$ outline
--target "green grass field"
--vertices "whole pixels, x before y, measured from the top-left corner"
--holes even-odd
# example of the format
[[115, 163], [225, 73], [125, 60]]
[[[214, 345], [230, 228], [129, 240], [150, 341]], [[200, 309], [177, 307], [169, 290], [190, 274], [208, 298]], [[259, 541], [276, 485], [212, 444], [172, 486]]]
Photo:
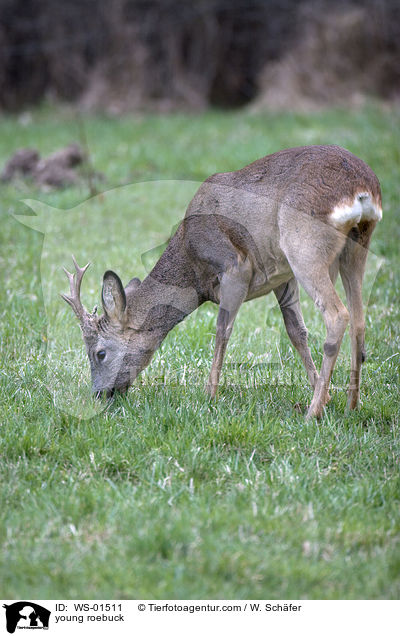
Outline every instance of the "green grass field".
[[[359, 112], [334, 111], [307, 115], [208, 112], [201, 115], [136, 116], [114, 119], [94, 116], [83, 120], [94, 167], [106, 176], [99, 189], [113, 191], [90, 202], [87, 185], [56, 192], [40, 192], [28, 183], [0, 186], [1, 228], [1, 417], [0, 440], [1, 540], [0, 597], [17, 599], [112, 598], [268, 598], [272, 599], [399, 598], [400, 588], [399, 371], [400, 354], [400, 225], [398, 220], [400, 139], [400, 113], [369, 108]], [[279, 311], [270, 297], [245, 304], [239, 314], [227, 356], [218, 402], [212, 404], [202, 390], [211, 362], [217, 308], [207, 303], [172, 331], [134, 389], [92, 417], [80, 418], [72, 414], [87, 390], [89, 371], [76, 319], [56, 293], [68, 290], [61, 266], [69, 266], [71, 248], [81, 263], [93, 260], [81, 293], [89, 309], [99, 299], [102, 271], [115, 268], [125, 283], [134, 275], [144, 276], [177, 221], [183, 215], [192, 187], [213, 172], [237, 169], [259, 157], [285, 147], [318, 143], [342, 144], [369, 163], [382, 182], [385, 214], [373, 237], [367, 285], [367, 361], [363, 367], [362, 406], [358, 412], [345, 413], [346, 391], [349, 372], [349, 343], [346, 335], [333, 378], [332, 400], [320, 421], [305, 421], [304, 412], [312, 397], [300, 360], [284, 334]], [[32, 113], [32, 119], [4, 116], [0, 121], [0, 160], [2, 164], [18, 146], [36, 146], [43, 155], [80, 138], [80, 126], [69, 110], [44, 108]], [[59, 210], [42, 211], [47, 237], [17, 222], [13, 215], [30, 213], [22, 199], [37, 199]], [[314, 359], [320, 365], [324, 332], [322, 319], [305, 296], [304, 312]], [[170, 191], [167, 183], [151, 186], [150, 206], [140, 185], [123, 185], [167, 179], [178, 182]], [[52, 378], [61, 377], [52, 395]]]

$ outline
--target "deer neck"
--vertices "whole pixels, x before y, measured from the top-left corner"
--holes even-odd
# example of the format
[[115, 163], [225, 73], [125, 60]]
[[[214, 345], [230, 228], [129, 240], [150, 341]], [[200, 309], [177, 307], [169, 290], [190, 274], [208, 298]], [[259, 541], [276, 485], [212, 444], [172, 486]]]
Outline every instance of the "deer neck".
[[135, 329], [158, 332], [160, 338], [162, 341], [170, 330], [198, 307], [204, 301], [199, 291], [195, 273], [190, 261], [185, 252], [182, 239], [179, 235], [179, 229], [149, 275], [143, 281], [139, 287], [128, 299], [128, 324]]

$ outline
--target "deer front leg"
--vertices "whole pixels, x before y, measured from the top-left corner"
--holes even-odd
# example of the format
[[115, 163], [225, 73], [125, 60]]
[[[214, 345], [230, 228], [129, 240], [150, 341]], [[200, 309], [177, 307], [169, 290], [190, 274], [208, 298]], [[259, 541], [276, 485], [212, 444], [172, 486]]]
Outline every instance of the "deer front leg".
[[251, 264], [247, 258], [244, 262], [240, 258], [238, 264], [230, 268], [222, 274], [220, 282], [220, 299], [216, 330], [216, 336], [214, 353], [212, 365], [206, 389], [211, 398], [215, 398], [217, 392], [222, 365], [227, 346], [233, 327], [235, 319], [240, 307], [247, 295], [252, 272]]
[[318, 378], [318, 374], [315, 367], [308, 344], [308, 335], [301, 310], [299, 296], [299, 288], [296, 279], [292, 278], [288, 282], [281, 285], [274, 290], [275, 295], [278, 301], [283, 317], [285, 325], [289, 338], [299, 354], [306, 370], [309, 381], [312, 387], [315, 388]]

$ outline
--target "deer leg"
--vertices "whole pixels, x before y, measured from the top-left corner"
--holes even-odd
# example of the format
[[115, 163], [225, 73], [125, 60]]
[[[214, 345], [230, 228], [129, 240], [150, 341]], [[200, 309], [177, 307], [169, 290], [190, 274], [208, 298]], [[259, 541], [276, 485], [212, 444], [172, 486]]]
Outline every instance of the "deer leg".
[[329, 400], [329, 395], [328, 391], [332, 373], [334, 368], [339, 351], [342, 339], [349, 320], [349, 314], [346, 308], [341, 301], [334, 288], [329, 276], [321, 276], [308, 291], [313, 297], [317, 307], [321, 310], [327, 331], [327, 336], [324, 345], [324, 354], [319, 378], [316, 385], [313, 398], [306, 417], [321, 417], [323, 408]]
[[360, 389], [361, 373], [361, 366], [365, 359], [365, 326], [363, 310], [361, 287], [361, 282], [351, 278], [346, 280], [342, 276], [350, 311], [350, 328], [351, 350], [351, 361], [350, 382], [348, 392], [348, 397], [347, 408], [354, 409], [358, 406]]
[[[314, 394], [306, 417], [320, 417], [326, 404], [329, 400], [329, 384], [339, 351], [342, 339], [349, 320], [349, 313], [336, 292], [332, 279], [335, 280], [337, 269], [337, 262], [346, 242], [346, 236], [332, 227], [325, 223], [307, 224], [308, 219], [304, 217], [305, 225], [300, 233], [296, 215], [291, 225], [286, 224], [285, 229], [286, 233], [282, 241], [283, 250], [295, 277], [312, 299], [322, 315], [326, 329], [326, 337], [322, 363], [318, 379], [315, 386]], [[287, 211], [290, 220], [291, 210]]]
[[220, 281], [220, 299], [216, 330], [216, 336], [214, 354], [212, 365], [207, 386], [207, 391], [213, 399], [216, 395], [223, 361], [227, 346], [233, 327], [236, 316], [241, 305], [247, 295], [252, 272], [251, 266], [248, 259], [243, 261], [239, 258], [239, 263], [231, 267], [222, 274]]
[[299, 287], [296, 279], [292, 278], [288, 282], [281, 285], [274, 290], [275, 295], [278, 301], [281, 310], [288, 335], [292, 343], [298, 352], [301, 358], [307, 373], [310, 384], [314, 389], [319, 376], [313, 362], [307, 340], [308, 335], [302, 314], [299, 298]]
[[306, 417], [320, 417], [324, 407], [329, 400], [329, 384], [345, 330], [349, 321], [349, 313], [336, 292], [330, 277], [329, 268], [309, 271], [299, 264], [291, 262], [292, 269], [296, 277], [321, 311], [326, 327], [327, 334], [324, 346], [324, 354], [319, 377], [316, 384], [312, 401]]
[[347, 408], [354, 409], [358, 406], [359, 400], [361, 373], [361, 366], [365, 359], [365, 326], [362, 295], [362, 285], [368, 249], [364, 246], [369, 244], [369, 236], [367, 236], [364, 245], [356, 240], [349, 238], [344, 249], [340, 259], [340, 272], [347, 299], [350, 315], [351, 361], [350, 383], [348, 393], [348, 397]]
[[338, 276], [339, 270], [339, 257], [337, 257], [330, 266], [329, 269], [329, 276], [334, 286], [335, 284]]

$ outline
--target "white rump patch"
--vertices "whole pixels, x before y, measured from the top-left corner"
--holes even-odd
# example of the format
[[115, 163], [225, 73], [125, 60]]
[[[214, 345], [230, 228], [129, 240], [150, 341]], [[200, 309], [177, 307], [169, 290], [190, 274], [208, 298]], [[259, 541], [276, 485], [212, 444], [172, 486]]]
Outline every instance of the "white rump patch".
[[373, 200], [370, 194], [366, 192], [363, 192], [356, 195], [352, 204], [343, 204], [335, 206], [330, 216], [330, 219], [337, 228], [351, 224], [354, 226], [358, 224], [361, 220], [366, 221], [379, 221], [382, 217], [382, 209]]

